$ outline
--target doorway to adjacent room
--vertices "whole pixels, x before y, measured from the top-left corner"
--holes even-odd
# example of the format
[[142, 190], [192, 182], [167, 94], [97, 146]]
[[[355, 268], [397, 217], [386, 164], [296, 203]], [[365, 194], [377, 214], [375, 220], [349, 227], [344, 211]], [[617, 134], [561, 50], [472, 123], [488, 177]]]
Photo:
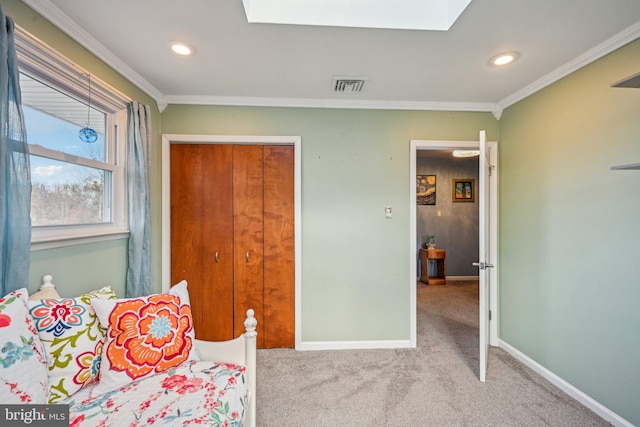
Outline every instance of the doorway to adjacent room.
[[[481, 265], [474, 267], [477, 275], [482, 275], [482, 285], [487, 293], [481, 293], [480, 304], [481, 343], [497, 345], [498, 341], [497, 334], [498, 307], [497, 300], [497, 276], [496, 268], [487, 268], [497, 265], [497, 142], [483, 144], [483, 155], [478, 168], [478, 182], [472, 184], [475, 198], [482, 198], [481, 215], [475, 226], [477, 237], [475, 241], [479, 249], [481, 259], [471, 261]], [[416, 183], [418, 153], [424, 154], [423, 150], [430, 150], [431, 155], [441, 150], [451, 152], [455, 149], [469, 150], [473, 149], [477, 150], [481, 145], [479, 141], [415, 141], [411, 141], [410, 159], [411, 195], [410, 199], [411, 253], [415, 254], [410, 261], [412, 323], [411, 328], [411, 336], [414, 346], [417, 323], [416, 304], [417, 281], [415, 277], [418, 273], [418, 254], [421, 243], [418, 229]], [[456, 197], [455, 191], [457, 180], [448, 176], [439, 188], [437, 175], [435, 181], [436, 200], [440, 197], [449, 198], [453, 202]], [[480, 369], [482, 380], [486, 374], [486, 346], [484, 352], [480, 351], [484, 369]], [[438, 219], [438, 213], [443, 214], [444, 209], [438, 209], [437, 201], [432, 212]], [[460, 177], [460, 179], [468, 181], [470, 177]], [[482, 140], [485, 132], [481, 132]], [[444, 202], [440, 207], [445, 208]]]

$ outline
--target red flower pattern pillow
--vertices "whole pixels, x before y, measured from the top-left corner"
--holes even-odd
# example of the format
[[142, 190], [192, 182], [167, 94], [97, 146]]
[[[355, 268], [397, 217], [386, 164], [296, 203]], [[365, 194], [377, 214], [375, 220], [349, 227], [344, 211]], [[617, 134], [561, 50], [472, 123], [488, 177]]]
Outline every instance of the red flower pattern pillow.
[[176, 366], [187, 360], [198, 360], [194, 345], [194, 329], [186, 280], [170, 288], [169, 294], [159, 294], [137, 298], [109, 300], [92, 300], [91, 303], [101, 323], [107, 330], [106, 342], [104, 346], [100, 371], [100, 380], [91, 393], [94, 396], [119, 388], [135, 380]]

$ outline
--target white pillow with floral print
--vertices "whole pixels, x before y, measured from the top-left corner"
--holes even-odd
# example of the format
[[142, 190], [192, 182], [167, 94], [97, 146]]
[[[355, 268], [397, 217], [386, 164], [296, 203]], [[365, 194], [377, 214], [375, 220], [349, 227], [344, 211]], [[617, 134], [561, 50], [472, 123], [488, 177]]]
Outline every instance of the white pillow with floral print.
[[100, 363], [106, 330], [101, 326], [91, 305], [91, 299], [113, 299], [117, 297], [111, 287], [106, 287], [75, 298], [46, 299], [28, 302], [31, 314], [35, 321], [37, 331], [44, 345], [47, 357], [49, 377], [48, 403], [52, 404], [59, 403], [95, 380], [98, 376]]
[[0, 404], [45, 404], [48, 386], [47, 365], [43, 345], [36, 331], [33, 320], [26, 305], [28, 294], [25, 288], [12, 292], [0, 299]]

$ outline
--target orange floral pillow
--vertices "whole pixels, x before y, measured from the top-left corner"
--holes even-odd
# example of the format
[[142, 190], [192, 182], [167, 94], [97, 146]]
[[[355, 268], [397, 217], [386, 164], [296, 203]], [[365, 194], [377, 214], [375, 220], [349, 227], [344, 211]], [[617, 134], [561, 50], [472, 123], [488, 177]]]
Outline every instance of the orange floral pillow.
[[92, 300], [91, 303], [101, 323], [107, 330], [106, 343], [103, 350], [99, 381], [91, 393], [94, 396], [122, 387], [135, 380], [176, 366], [187, 360], [198, 360], [194, 345], [194, 333], [192, 317], [186, 281], [183, 281], [171, 288], [168, 294], [160, 294], [137, 298], [109, 300]]

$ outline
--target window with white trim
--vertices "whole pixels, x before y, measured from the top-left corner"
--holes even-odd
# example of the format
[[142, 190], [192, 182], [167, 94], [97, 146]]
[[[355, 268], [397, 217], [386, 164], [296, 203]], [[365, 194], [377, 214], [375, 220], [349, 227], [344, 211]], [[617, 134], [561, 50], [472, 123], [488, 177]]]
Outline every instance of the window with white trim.
[[[16, 34], [16, 48], [18, 56], [22, 102], [30, 154], [32, 189], [32, 249], [49, 248], [125, 236], [128, 231], [126, 215], [125, 170], [126, 106], [130, 100], [24, 31], [18, 30]], [[95, 142], [88, 143], [80, 139], [79, 130], [88, 126], [95, 130], [98, 136]]]

